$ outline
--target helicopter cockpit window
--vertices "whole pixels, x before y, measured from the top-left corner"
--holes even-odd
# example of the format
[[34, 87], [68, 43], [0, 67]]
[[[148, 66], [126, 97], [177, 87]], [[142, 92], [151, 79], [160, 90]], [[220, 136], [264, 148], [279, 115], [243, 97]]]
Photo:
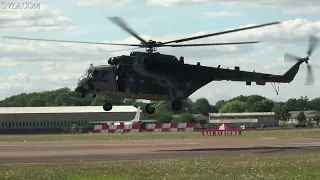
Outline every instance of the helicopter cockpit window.
[[99, 77], [99, 80], [104, 81], [108, 81], [108, 71], [101, 71], [101, 73]]
[[88, 76], [93, 79], [97, 79], [99, 74], [99, 71], [97, 70], [95, 70]]
[[81, 76], [80, 79], [88, 78], [89, 74], [91, 74], [93, 70], [88, 68], [88, 70], [87, 68]]

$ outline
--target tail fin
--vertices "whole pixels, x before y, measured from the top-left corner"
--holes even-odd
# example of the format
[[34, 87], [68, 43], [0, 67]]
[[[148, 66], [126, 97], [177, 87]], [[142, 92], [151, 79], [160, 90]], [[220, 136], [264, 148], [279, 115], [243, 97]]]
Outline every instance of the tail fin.
[[139, 122], [140, 120], [140, 106], [138, 106], [137, 112], [134, 119], [133, 118], [132, 122]]
[[283, 76], [287, 82], [291, 82], [294, 78], [298, 71], [300, 66], [302, 63], [306, 63], [307, 65], [307, 74], [306, 85], [310, 85], [314, 83], [314, 78], [311, 66], [308, 63], [310, 59], [309, 59], [312, 54], [317, 47], [319, 43], [320, 40], [316, 37], [312, 35], [311, 34], [309, 41], [309, 47], [307, 51], [307, 56], [304, 58], [299, 57], [288, 53], [285, 54], [284, 59], [286, 61], [293, 61], [297, 62], [293, 65], [293, 67], [288, 70]]
[[300, 65], [304, 62], [303, 61], [299, 61], [293, 65], [288, 71], [283, 74], [284, 82], [291, 82], [294, 78], [299, 70]]

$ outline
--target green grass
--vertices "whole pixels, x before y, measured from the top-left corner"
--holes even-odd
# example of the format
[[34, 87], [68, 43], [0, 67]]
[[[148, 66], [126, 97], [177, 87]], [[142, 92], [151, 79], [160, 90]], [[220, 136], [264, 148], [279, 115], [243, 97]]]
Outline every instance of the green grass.
[[125, 180], [180, 180], [197, 179], [214, 180], [214, 179], [225, 180], [313, 180], [320, 179], [320, 154], [316, 155], [292, 156], [266, 157], [255, 157], [219, 158], [172, 160], [129, 161], [103, 162], [77, 163], [45, 164], [32, 164], [24, 165], [20, 164], [12, 165], [0, 165], [0, 179], [16, 180], [20, 179], [41, 180], [51, 179], [64, 180]]
[[[209, 136], [206, 137], [202, 136], [201, 132], [166, 132], [160, 133], [155, 132], [151, 133], [139, 133], [117, 134], [72, 134], [50, 135], [0, 135], [0, 142], [17, 141], [23, 141], [21, 140], [30, 141], [64, 141], [87, 140], [132, 140], [155, 139], [197, 139], [220, 138], [235, 138], [234, 136], [219, 137]], [[243, 138], [266, 137], [320, 137], [320, 129], [296, 129], [292, 130], [277, 130], [255, 131], [245, 131], [243, 135], [236, 138]]]

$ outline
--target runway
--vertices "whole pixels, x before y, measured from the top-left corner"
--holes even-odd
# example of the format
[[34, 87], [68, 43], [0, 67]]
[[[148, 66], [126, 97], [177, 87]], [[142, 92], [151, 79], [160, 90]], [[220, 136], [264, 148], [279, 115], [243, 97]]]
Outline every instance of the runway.
[[101, 161], [133, 160], [154, 159], [198, 158], [213, 157], [259, 156], [269, 156], [295, 154], [315, 154], [320, 152], [320, 138], [274, 138], [240, 139], [236, 137], [231, 139], [213, 139], [207, 140], [203, 139], [193, 140], [133, 140], [129, 141], [125, 140], [111, 141], [112, 140], [100, 141], [63, 141], [41, 142], [0, 142], [0, 164], [23, 163], [49, 163], [68, 162]]

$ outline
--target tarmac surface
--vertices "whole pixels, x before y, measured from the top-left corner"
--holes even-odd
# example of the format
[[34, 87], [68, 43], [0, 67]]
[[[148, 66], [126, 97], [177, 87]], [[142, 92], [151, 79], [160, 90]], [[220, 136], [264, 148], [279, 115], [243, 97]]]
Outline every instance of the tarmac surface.
[[205, 140], [201, 139], [189, 140], [127, 140], [85, 141], [73, 141], [29, 142], [0, 142], [0, 164], [27, 163], [48, 163], [90, 161], [105, 161], [128, 160], [159, 159], [191, 158], [210, 157], [225, 157], [248, 156], [274, 156], [294, 154], [316, 154], [320, 152], [320, 138], [270, 138], [240, 139], [236, 137], [231, 139], [215, 139]]

